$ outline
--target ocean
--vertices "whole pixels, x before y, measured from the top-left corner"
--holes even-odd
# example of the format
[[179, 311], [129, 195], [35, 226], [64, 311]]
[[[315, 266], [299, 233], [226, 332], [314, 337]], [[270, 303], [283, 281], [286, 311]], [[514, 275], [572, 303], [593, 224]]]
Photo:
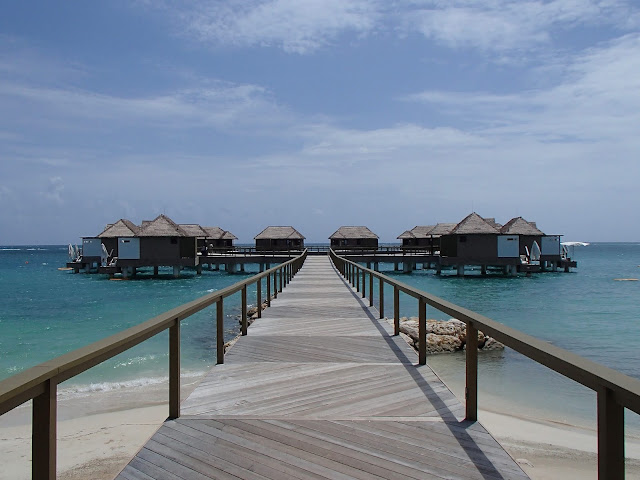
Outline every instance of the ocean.
[[[547, 273], [513, 277], [436, 276], [433, 271], [393, 272], [393, 264], [380, 264], [382, 271], [404, 282], [636, 378], [640, 378], [640, 351], [636, 343], [640, 321], [640, 282], [614, 280], [640, 277], [640, 243], [595, 243], [585, 247], [576, 247], [572, 257], [578, 261], [578, 268], [569, 273]], [[251, 265], [244, 274], [204, 270], [201, 276], [187, 270], [182, 278], [174, 279], [167, 268], [157, 280], [146, 276], [126, 281], [110, 281], [107, 276], [79, 274], [57, 270], [67, 262], [67, 246], [3, 246], [0, 252], [0, 380], [37, 364], [130, 327], [174, 307], [246, 278], [258, 271], [258, 265]], [[595, 393], [531, 361], [511, 350], [481, 352], [479, 370], [480, 408], [566, 423], [590, 426], [595, 424]], [[168, 365], [168, 337], [166, 332], [64, 383], [59, 389], [65, 397], [143, 388], [166, 382]], [[182, 375], [198, 379], [215, 364], [215, 308], [208, 308], [182, 322]], [[430, 355], [427, 362], [457, 395], [462, 396], [464, 389], [464, 353]], [[236, 295], [225, 301], [225, 341], [239, 334], [240, 296]], [[401, 299], [401, 316], [417, 316], [417, 301], [403, 295]], [[640, 423], [634, 413], [627, 413], [627, 428], [640, 433]], [[427, 309], [427, 318], [447, 319], [433, 308]], [[386, 293], [387, 316], [392, 303], [392, 293], [390, 289]], [[254, 286], [247, 294], [256, 302]]]

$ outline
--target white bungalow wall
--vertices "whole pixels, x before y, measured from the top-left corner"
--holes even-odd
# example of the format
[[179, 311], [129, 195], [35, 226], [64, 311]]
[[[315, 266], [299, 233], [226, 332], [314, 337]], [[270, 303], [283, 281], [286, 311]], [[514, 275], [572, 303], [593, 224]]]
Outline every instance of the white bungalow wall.
[[100, 257], [102, 254], [102, 243], [100, 238], [84, 238], [82, 242], [83, 243], [82, 248], [82, 252], [83, 256], [88, 257]]
[[502, 235], [498, 237], [498, 258], [519, 258], [519, 235]]
[[543, 236], [541, 239], [541, 255], [547, 255], [560, 256], [560, 236], [551, 235], [553, 236]]
[[118, 259], [135, 260], [140, 259], [140, 238], [118, 238]]

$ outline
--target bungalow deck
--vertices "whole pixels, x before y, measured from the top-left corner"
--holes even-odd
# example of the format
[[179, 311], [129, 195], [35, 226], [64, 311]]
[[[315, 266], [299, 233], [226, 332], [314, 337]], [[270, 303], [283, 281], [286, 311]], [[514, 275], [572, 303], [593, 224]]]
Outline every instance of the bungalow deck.
[[118, 480], [147, 479], [203, 479], [207, 478], [286, 479], [328, 478], [332, 479], [425, 478], [471, 479], [527, 479], [526, 474], [479, 422], [464, 421], [464, 407], [427, 365], [417, 366], [417, 353], [398, 336], [393, 336], [392, 327], [361, 299], [333, 268], [328, 257], [310, 257], [289, 285], [225, 356], [225, 363], [215, 366], [181, 406], [182, 417], [166, 421], [120, 474]]

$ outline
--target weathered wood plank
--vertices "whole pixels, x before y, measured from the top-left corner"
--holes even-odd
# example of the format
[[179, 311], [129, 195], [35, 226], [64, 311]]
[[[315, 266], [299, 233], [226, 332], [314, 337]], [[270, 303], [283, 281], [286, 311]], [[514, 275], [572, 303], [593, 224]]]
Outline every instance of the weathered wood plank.
[[465, 408], [428, 366], [418, 366], [417, 353], [398, 336], [393, 336], [393, 326], [384, 319], [343, 280], [325, 257], [309, 257], [302, 269], [227, 354], [224, 364], [215, 366], [181, 406], [182, 417], [165, 423], [123, 472], [118, 479], [189, 478], [322, 479], [404, 478], [409, 479], [527, 479], [520, 467], [479, 423], [464, 422]]

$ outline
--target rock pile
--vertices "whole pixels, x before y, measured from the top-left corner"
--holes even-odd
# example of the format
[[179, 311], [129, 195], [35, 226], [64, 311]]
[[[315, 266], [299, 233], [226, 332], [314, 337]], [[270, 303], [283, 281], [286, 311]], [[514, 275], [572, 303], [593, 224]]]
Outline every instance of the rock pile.
[[[466, 323], [456, 319], [452, 319], [445, 321], [434, 320], [428, 319], [426, 325], [426, 345], [428, 354], [453, 352], [463, 350], [466, 345], [467, 334], [466, 329]], [[418, 318], [414, 317], [408, 318], [403, 316], [400, 320], [400, 332], [410, 345], [411, 345], [418, 351], [419, 340], [418, 329]], [[492, 338], [485, 335], [479, 331], [478, 334], [478, 350], [493, 350], [504, 349], [504, 345]]]

